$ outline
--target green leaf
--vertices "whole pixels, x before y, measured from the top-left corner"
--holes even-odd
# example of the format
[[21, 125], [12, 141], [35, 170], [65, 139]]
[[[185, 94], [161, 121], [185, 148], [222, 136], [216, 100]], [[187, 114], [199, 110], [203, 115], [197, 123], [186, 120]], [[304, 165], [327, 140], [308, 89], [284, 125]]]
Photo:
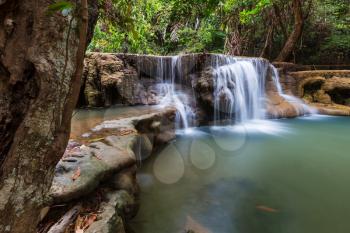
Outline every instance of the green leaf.
[[48, 8], [49, 13], [54, 13], [60, 11], [69, 10], [73, 9], [74, 6], [73, 3], [66, 1], [59, 1], [55, 3], [50, 5]]

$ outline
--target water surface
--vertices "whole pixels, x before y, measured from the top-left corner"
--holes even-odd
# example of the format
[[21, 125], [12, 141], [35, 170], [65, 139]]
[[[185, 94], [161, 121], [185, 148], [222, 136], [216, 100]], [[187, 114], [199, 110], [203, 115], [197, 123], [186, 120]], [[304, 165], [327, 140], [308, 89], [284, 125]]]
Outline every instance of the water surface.
[[310, 117], [294, 119], [268, 121], [233, 127], [204, 127], [193, 129], [191, 133], [178, 135], [175, 141], [166, 148], [158, 155], [143, 163], [138, 176], [141, 187], [141, 206], [138, 214], [131, 224], [131, 228], [138, 233], [170, 233], [185, 232], [190, 229], [204, 232], [227, 233], [350, 233], [350, 118], [340, 117]]
[[159, 107], [155, 106], [120, 106], [116, 105], [111, 107], [106, 108], [84, 109], [76, 109], [73, 114], [71, 126], [71, 133], [70, 138], [75, 138], [87, 132], [95, 126], [104, 121], [109, 120], [114, 120], [127, 117], [132, 117], [150, 113], [155, 109]]

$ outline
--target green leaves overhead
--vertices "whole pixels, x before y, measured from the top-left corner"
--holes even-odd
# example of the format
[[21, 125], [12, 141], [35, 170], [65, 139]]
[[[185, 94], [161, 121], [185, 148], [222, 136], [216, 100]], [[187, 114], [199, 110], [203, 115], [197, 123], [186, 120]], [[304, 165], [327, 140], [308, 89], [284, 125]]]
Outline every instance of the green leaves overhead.
[[245, 24], [252, 20], [252, 18], [261, 13], [261, 11], [267, 7], [271, 6], [271, 0], [260, 0], [256, 2], [254, 6], [249, 8], [250, 9], [243, 9], [240, 13], [240, 21]]
[[[277, 56], [293, 28], [294, 19], [291, 0], [99, 0], [102, 7], [101, 17], [95, 30], [94, 38], [88, 49], [95, 51], [114, 52], [148, 53], [157, 54], [172, 54], [192, 52], [215, 52], [222, 53], [226, 51], [225, 45], [230, 40], [233, 46], [237, 45], [241, 50], [241, 55], [259, 56], [266, 42], [268, 30], [273, 27], [271, 40], [265, 56], [272, 58]], [[305, 23], [304, 32], [295, 52], [296, 58], [301, 57], [305, 60], [309, 57], [314, 56], [323, 57], [323, 55], [314, 55], [319, 52], [323, 54], [342, 53], [342, 57], [347, 57], [350, 50], [349, 38], [350, 28], [350, 9], [349, 0], [313, 0], [312, 9], [308, 10], [308, 3], [312, 0], [301, 0], [304, 12], [310, 15]], [[53, 9], [61, 9], [56, 5]]]

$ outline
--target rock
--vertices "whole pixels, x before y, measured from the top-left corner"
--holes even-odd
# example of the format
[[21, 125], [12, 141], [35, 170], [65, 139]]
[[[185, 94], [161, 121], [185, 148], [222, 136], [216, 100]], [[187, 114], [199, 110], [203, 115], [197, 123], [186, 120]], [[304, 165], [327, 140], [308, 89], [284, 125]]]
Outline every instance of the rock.
[[139, 186], [137, 182], [136, 175], [137, 168], [135, 164], [133, 167], [127, 168], [122, 171], [119, 172], [112, 177], [108, 180], [109, 186], [117, 190], [124, 190], [128, 192], [130, 194], [135, 197], [137, 197], [139, 192]]
[[290, 103], [276, 93], [269, 93], [267, 96], [267, 101], [266, 114], [268, 118], [293, 118], [298, 116], [305, 115], [306, 113], [302, 106], [298, 105], [299, 104]]
[[317, 90], [313, 95], [313, 101], [316, 102], [327, 104], [333, 103], [332, 102], [331, 98], [327, 93], [326, 94], [324, 90]]
[[97, 221], [93, 222], [85, 232], [88, 233], [125, 233], [125, 225], [124, 221], [130, 219], [136, 215], [139, 205], [135, 201], [132, 195], [130, 195], [127, 191], [123, 190], [117, 190], [107, 189], [103, 199], [107, 201], [102, 202], [98, 211]]
[[[106, 121], [97, 126], [90, 132], [88, 137], [83, 137], [74, 141], [70, 141], [63, 157], [56, 167], [55, 173], [50, 193], [55, 203], [66, 202], [88, 194], [98, 187], [100, 183], [127, 168], [133, 167], [136, 163], [136, 157], [141, 160], [148, 158], [154, 150], [154, 148], [160, 147], [167, 143], [175, 137], [175, 127], [174, 122], [176, 109], [172, 108], [164, 108], [150, 113], [117, 120]], [[127, 187], [124, 188], [134, 194], [137, 188]], [[79, 175], [75, 177], [78, 171], [79, 169]], [[120, 188], [124, 187], [122, 183]]]
[[[64, 158], [60, 160], [56, 168], [55, 174], [50, 192], [55, 202], [65, 202], [77, 198], [94, 190], [98, 186], [102, 179], [110, 174], [117, 172], [124, 168], [133, 165], [136, 161], [133, 154], [125, 150], [109, 146], [101, 142], [95, 142], [97, 143], [92, 143], [88, 146], [83, 145], [75, 148], [66, 154]], [[76, 179], [72, 178], [79, 168], [80, 174]]]
[[131, 66], [114, 54], [102, 53], [88, 53], [84, 62], [84, 71], [82, 89], [83, 90], [79, 101], [80, 106], [98, 107], [107, 106], [118, 103], [127, 105], [146, 104], [154, 104], [158, 102], [154, 94], [149, 86], [144, 83], [139, 77], [136, 68]]
[[[88, 107], [98, 107], [109, 106], [113, 104], [135, 105], [140, 104], [144, 105], [149, 104], [157, 104], [164, 94], [159, 90], [158, 86], [165, 77], [160, 77], [160, 69], [170, 73], [169, 68], [174, 62], [172, 57], [165, 56], [161, 57], [157, 56], [126, 54], [94, 53], [87, 53], [84, 63], [84, 72], [82, 86], [82, 91], [79, 100], [79, 106]], [[190, 86], [192, 80], [191, 75], [209, 65], [211, 58], [211, 54], [191, 54], [182, 56], [176, 61], [175, 76], [181, 76], [183, 79], [176, 79], [176, 82], [184, 87]]]
[[111, 191], [106, 194], [107, 201], [102, 203], [99, 210], [100, 213], [97, 218], [98, 220], [92, 223], [86, 231], [83, 232], [90, 233], [125, 233], [124, 223], [118, 211], [120, 211], [120, 207], [129, 202], [129, 200], [123, 200], [124, 196], [122, 195], [129, 195], [123, 191]]
[[321, 114], [338, 115], [348, 115], [348, 110], [350, 95], [350, 70], [314, 70], [312, 71], [302, 71], [282, 73], [281, 74], [284, 78], [281, 80], [286, 90], [299, 97], [304, 99], [309, 104], [316, 107]]
[[312, 94], [306, 94], [303, 96], [303, 100], [308, 104], [313, 103], [311, 102], [315, 102], [314, 101]]
[[207, 122], [212, 120], [212, 118], [214, 111], [214, 94], [213, 96], [214, 90], [213, 69], [212, 67], [209, 67], [204, 70], [198, 74], [198, 78], [197, 79], [193, 79], [193, 86], [197, 96], [197, 100], [199, 109], [199, 116], [203, 116], [199, 119], [203, 122]]
[[350, 107], [348, 106], [341, 105], [335, 104], [329, 104], [315, 103], [311, 103], [313, 104], [311, 105], [317, 109], [319, 114], [329, 115], [342, 116], [350, 116]]

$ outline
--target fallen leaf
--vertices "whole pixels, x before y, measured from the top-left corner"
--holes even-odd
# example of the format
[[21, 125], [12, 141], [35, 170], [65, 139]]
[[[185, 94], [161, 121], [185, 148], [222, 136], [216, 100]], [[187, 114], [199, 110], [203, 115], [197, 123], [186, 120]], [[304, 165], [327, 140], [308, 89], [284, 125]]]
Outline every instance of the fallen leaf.
[[267, 206], [262, 205], [258, 205], [257, 204], [256, 209], [267, 212], [275, 213], [279, 212], [278, 210]]
[[100, 137], [100, 138], [89, 139], [88, 142], [95, 142], [100, 141], [106, 139], [104, 137]]
[[119, 133], [120, 136], [123, 136], [136, 133], [136, 131], [131, 129], [127, 129], [125, 130], [121, 130]]
[[97, 215], [96, 214], [92, 214], [88, 217], [86, 217], [88, 218], [84, 220], [86, 221], [84, 221], [82, 229], [84, 229], [84, 230], [88, 228], [97, 218]]
[[78, 167], [76, 171], [74, 173], [72, 177], [73, 182], [74, 181], [80, 176], [81, 172], [80, 167]]

